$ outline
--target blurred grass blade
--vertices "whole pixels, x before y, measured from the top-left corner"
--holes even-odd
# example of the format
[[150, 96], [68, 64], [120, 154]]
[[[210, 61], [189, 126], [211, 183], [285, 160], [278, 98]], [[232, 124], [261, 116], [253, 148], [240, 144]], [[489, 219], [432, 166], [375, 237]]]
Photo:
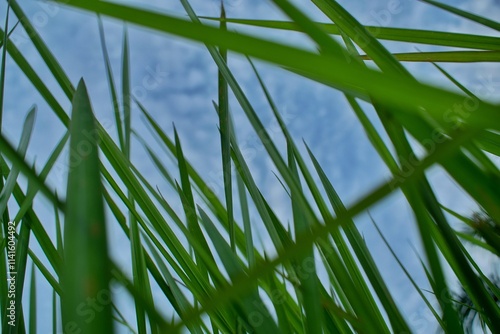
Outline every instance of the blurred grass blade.
[[[97, 138], [88, 135], [96, 133], [95, 121], [85, 84], [82, 79], [78, 85], [73, 101], [73, 106], [70, 133], [70, 148], [81, 155], [82, 161], [71, 169], [68, 176], [67, 203], [64, 232], [65, 267], [61, 282], [65, 294], [62, 301], [63, 328], [74, 330], [78, 329], [85, 333], [113, 333], [111, 302], [111, 294], [109, 289], [110, 271], [110, 262], [108, 256], [101, 178], [97, 145]], [[102, 311], [94, 314], [93, 321], [88, 322], [81, 314], [89, 311], [81, 308], [89, 298], [97, 299], [101, 304]]]
[[[36, 108], [35, 106], [30, 109], [25, 119], [22, 132], [21, 137], [17, 151], [19, 157], [25, 160], [26, 153], [31, 137], [32, 132], [34, 125], [36, 114]], [[8, 201], [14, 189], [18, 177], [20, 172], [16, 165], [14, 165], [10, 172], [4, 185], [0, 193], [0, 216], [2, 216], [7, 206]]]

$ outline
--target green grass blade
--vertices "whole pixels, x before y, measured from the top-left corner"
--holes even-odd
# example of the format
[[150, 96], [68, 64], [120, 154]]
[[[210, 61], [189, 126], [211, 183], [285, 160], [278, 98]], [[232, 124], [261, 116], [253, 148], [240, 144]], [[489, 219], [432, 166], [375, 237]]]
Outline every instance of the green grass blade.
[[374, 62], [378, 65], [381, 70], [390, 74], [408, 76], [409, 74], [405, 68], [391, 55], [389, 51], [385, 49], [379, 41], [374, 37], [348, 12], [339, 4], [335, 1], [327, 0], [313, 0], [313, 3], [328, 17], [348, 36], [362, 49], [369, 55]]
[[29, 334], [36, 334], [37, 330], [36, 331], [37, 325], [37, 310], [36, 312], [37, 304], [36, 278], [35, 266], [33, 263], [31, 269], [30, 291], [30, 295], [29, 312], [30, 316], [29, 321]]
[[[500, 62], [500, 51], [448, 51], [442, 52], [429, 52], [407, 53], [394, 53], [393, 55], [398, 61], [413, 62], [438, 62], [459, 63], [482, 62]], [[363, 55], [361, 59], [368, 60], [372, 60], [369, 56]]]
[[[2, 57], [0, 63], [0, 128], [1, 128], [3, 121], [4, 95], [5, 91], [5, 76], [6, 68], [7, 46], [2, 49]], [[5, 17], [5, 26], [4, 31], [7, 32], [8, 30], [9, 23], [10, 3], [7, 4], [7, 9]], [[8, 36], [5, 32], [2, 37], [3, 41], [3, 45], [6, 46], [8, 41]]]
[[[51, 91], [40, 77], [35, 71], [28, 61], [24, 56], [17, 48], [10, 39], [7, 44], [7, 50], [12, 59], [23, 72], [47, 103], [52, 109], [64, 125], [67, 125], [69, 122], [69, 118], [64, 110]], [[4, 31], [0, 29], [0, 37], [2, 40], [5, 36]]]
[[[277, 333], [279, 330], [257, 293], [254, 293], [242, 299], [240, 303], [244, 311], [240, 313], [240, 316], [248, 321], [256, 333]], [[202, 209], [198, 207], [204, 226], [212, 241], [231, 279], [244, 275], [243, 266], [233, 253], [230, 247], [219, 233], [216, 227], [215, 227], [210, 219]], [[249, 317], [253, 312], [257, 312], [262, 320], [257, 323], [253, 323]]]
[[[181, 183], [182, 188], [177, 185], [184, 209], [186, 217], [187, 225], [189, 232], [194, 238], [195, 241], [200, 247], [206, 255], [210, 257], [212, 262], [215, 262], [212, 257], [207, 242], [199, 225], [197, 215], [196, 215], [194, 198], [192, 193], [191, 184], [183, 152], [178, 134], [174, 126], [175, 145], [176, 143], [178, 164], [180, 173]], [[206, 266], [200, 253], [195, 250], [197, 263], [202, 273], [206, 275], [207, 271]]]
[[[20, 158], [23, 159], [25, 158], [28, 147], [31, 137], [36, 115], [36, 107], [32, 107], [28, 113], [25, 119], [22, 132], [21, 137], [17, 151]], [[0, 216], [2, 216], [7, 206], [8, 201], [14, 189], [18, 177], [20, 172], [16, 165], [14, 165], [10, 172], [4, 185], [1, 190], [0, 195]]]
[[[109, 287], [110, 273], [110, 261], [108, 257], [101, 178], [96, 139], [89, 139], [86, 134], [95, 132], [96, 124], [85, 85], [82, 79], [79, 84], [73, 100], [73, 105], [70, 134], [70, 149], [82, 153], [82, 162], [70, 170], [68, 177], [67, 204], [64, 231], [64, 239], [65, 265], [62, 286], [65, 292], [62, 303], [63, 329], [70, 330], [80, 329], [85, 333], [113, 333], [111, 298]], [[87, 298], [93, 298], [101, 301], [102, 312], [94, 313], [95, 317], [92, 322], [87, 322], [85, 317], [81, 317], [81, 304], [86, 305]], [[82, 146], [86, 146], [84, 152]]]
[[16, 0], [8, 0], [9, 3], [13, 11], [18, 18], [30, 39], [42, 58], [54, 77], [57, 81], [64, 92], [70, 100], [75, 90], [69, 79], [65, 74], [62, 68], [34, 27]]
[[117, 93], [111, 66], [107, 49], [104, 30], [102, 20], [99, 15], [99, 21], [98, 19], [101, 47], [103, 53], [104, 61], [108, 83], [112, 100], [113, 107], [115, 120], [115, 124], [117, 129], [118, 139], [121, 149], [125, 152], [125, 146], [123, 130], [123, 125], [120, 110], [119, 101]]
[[456, 15], [463, 17], [472, 21], [478, 23], [495, 30], [500, 31], [500, 23], [474, 14], [469, 12], [464, 11], [459, 9], [439, 2], [431, 0], [419, 0], [432, 5], [449, 12]]
[[123, 110], [124, 133], [125, 155], [128, 158], [130, 158], [131, 138], [131, 109], [132, 105], [130, 89], [129, 58], [129, 48], [128, 35], [127, 30], [125, 25], [124, 30], [123, 50], [122, 71], [122, 88]]
[[58, 325], [57, 318], [58, 313], [57, 310], [57, 295], [55, 291], [55, 289], [52, 294], [52, 332], [53, 334], [57, 334], [58, 333], [57, 328], [57, 323]]
[[[129, 22], [186, 38], [222, 47], [280, 65], [321, 82], [343, 90], [355, 93], [359, 96], [366, 98], [368, 94], [387, 105], [395, 107], [402, 112], [417, 113], [413, 106], [418, 105], [426, 109], [428, 113], [436, 119], [442, 119], [443, 113], [449, 110], [451, 106], [463, 100], [459, 95], [418, 83], [408, 78], [401, 78], [394, 80], [393, 75], [382, 74], [370, 69], [364, 69], [352, 64], [346, 64], [342, 58], [324, 54], [320, 55], [299, 49], [241, 34], [193, 23], [166, 15], [102, 1], [89, 3], [81, 0], [73, 0], [68, 5], [125, 20]], [[467, 123], [472, 126], [493, 128], [500, 129], [500, 120], [497, 116], [497, 107], [483, 101], [476, 112], [467, 118]], [[391, 93], [398, 90], [398, 94]], [[61, 3], [63, 0], [54, 0]]]
[[[323, 331], [323, 323], [319, 285], [321, 284], [317, 275], [314, 254], [314, 248], [297, 259], [298, 273], [302, 272], [307, 265], [307, 275], [299, 275], [301, 296], [305, 313], [305, 325], [306, 333], [319, 333]], [[306, 220], [301, 207], [300, 202], [296, 200], [297, 195], [295, 191], [291, 190], [291, 198], [292, 212], [294, 224], [295, 236], [310, 233], [310, 223]], [[300, 180], [295, 161], [294, 153], [290, 143], [288, 143], [288, 164], [291, 172], [299, 186], [299, 190], [302, 190], [300, 184]]]
[[[229, 132], [230, 128], [229, 102], [228, 91], [228, 86], [222, 73], [219, 70], [218, 75], [218, 89], [219, 123], [221, 142], [223, 176], [223, 178], [227, 212], [228, 216], [230, 241], [232, 250], [236, 253], [235, 235], [234, 228], [233, 205], [232, 184], [231, 165], [230, 138]], [[226, 24], [224, 20], [225, 16], [225, 11], [223, 3], [221, 1], [221, 17], [220, 30], [227, 30]], [[226, 64], [228, 63], [227, 50], [219, 47], [219, 52], [223, 60]]]
[[[491, 36], [477, 35], [437, 31], [401, 28], [374, 26], [364, 26], [370, 33], [378, 39], [409, 43], [413, 43], [442, 46], [447, 47], [455, 47], [484, 50], [500, 50], [500, 38]], [[225, 22], [257, 27], [303, 32], [304, 30], [294, 22], [269, 20], [240, 19], [234, 18], [226, 18]], [[327, 33], [331, 34], [340, 35], [341, 31], [337, 25], [329, 23], [323, 23], [317, 22], [316, 24], [322, 27]], [[199, 16], [203, 19], [219, 21], [220, 19], [216, 17], [209, 17]]]

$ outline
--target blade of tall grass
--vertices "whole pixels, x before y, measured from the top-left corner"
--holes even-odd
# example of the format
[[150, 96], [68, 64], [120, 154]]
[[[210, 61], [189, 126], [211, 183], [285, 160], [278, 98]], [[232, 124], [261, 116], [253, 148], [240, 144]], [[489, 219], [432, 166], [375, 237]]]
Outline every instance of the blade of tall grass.
[[53, 289], [59, 296], [63, 295], [63, 291], [58, 281], [52, 275], [50, 271], [36, 255], [31, 249], [28, 249], [28, 253], [32, 261], [36, 266]]
[[[391, 54], [399, 61], [412, 62], [456, 62], [460, 63], [479, 62], [500, 62], [500, 51], [441, 51], [439, 52], [395, 53]], [[362, 59], [367, 60], [372, 60], [372, 58], [366, 55], [362, 55]]]
[[71, 99], [75, 90], [71, 82], [64, 73], [64, 71], [57, 60], [53, 55], [28, 18], [16, 0], [7, 0], [19, 21], [25, 30], [28, 36], [39, 53], [52, 74], [59, 84], [68, 98]]
[[399, 258], [396, 253], [387, 240], [383, 234], [379, 227], [370, 216], [372, 222], [376, 229], [378, 233], [387, 247], [398, 264], [412, 284], [417, 292], [442, 328], [445, 327], [439, 315], [434, 308], [430, 302], [425, 296], [421, 288], [417, 284]]
[[[41, 181], [45, 181], [48, 175], [53, 169], [67, 142], [69, 138], [69, 132], [66, 132], [58, 143], [55, 148], [50, 155], [46, 163], [42, 169], [39, 175]], [[19, 221], [21, 217], [23, 217], [31, 206], [34, 199], [39, 189], [31, 183], [29, 183], [27, 192], [26, 196], [24, 200], [20, 205], [19, 211], [18, 211], [14, 220]], [[55, 195], [57, 196], [57, 192]], [[61, 170], [58, 171], [61, 172]]]
[[30, 292], [29, 312], [30, 316], [29, 321], [29, 334], [36, 334], [37, 330], [37, 310], [36, 312], [37, 304], [37, 298], [36, 281], [36, 277], [35, 266], [36, 265], [32, 264], [31, 269]]
[[431, 0], [419, 0], [432, 5], [449, 12], [456, 15], [463, 17], [477, 23], [498, 31], [500, 31], [500, 23], [474, 14], [463, 10], [461, 10], [455, 7]]
[[397, 61], [393, 57], [388, 50], [384, 48], [380, 42], [375, 38], [347, 11], [339, 4], [335, 1], [325, 0], [313, 0], [312, 2], [328, 17], [347, 35], [362, 49], [365, 51], [383, 72], [400, 76], [409, 76], [408, 71]]
[[104, 63], [109, 87], [113, 106], [115, 120], [115, 124], [117, 129], [118, 139], [119, 144], [122, 151], [125, 151], [125, 138], [123, 132], [124, 132], [118, 97], [115, 83], [110, 62], [106, 44], [104, 29], [102, 20], [100, 16], [98, 18], [98, 22], [100, 38], [102, 53], [103, 51]]
[[[300, 298], [302, 301], [305, 314], [305, 329], [306, 333], [320, 333], [323, 329], [323, 321], [320, 297], [319, 280], [316, 269], [314, 253], [314, 247], [308, 252], [297, 259], [298, 269], [306, 270], [303, 268], [307, 263], [306, 275], [299, 275], [300, 287], [301, 294]], [[297, 194], [291, 189], [291, 203], [293, 220], [294, 224], [295, 236], [310, 233], [310, 223], [306, 220], [299, 202], [296, 200]], [[299, 186], [299, 190], [303, 192], [301, 188], [299, 175], [297, 169], [293, 149], [288, 142], [288, 164], [291, 172], [296, 181]]]
[[[254, 292], [250, 295], [243, 297], [238, 303], [242, 309], [239, 312], [242, 318], [247, 320], [256, 333], [275, 333], [280, 332], [278, 328], [258, 294]], [[204, 226], [212, 241], [220, 257], [223, 264], [232, 280], [236, 277], [246, 276], [243, 270], [243, 267], [232, 251], [230, 247], [223, 238], [206, 213], [199, 207], [198, 207]], [[257, 322], [252, 322], [250, 315], [257, 314], [261, 320]]]
[[[110, 274], [110, 261], [108, 257], [101, 178], [96, 140], [87, 138], [86, 134], [95, 132], [95, 120], [85, 84], [82, 79], [79, 84], [74, 97], [70, 133], [70, 149], [82, 154], [82, 161], [68, 172], [67, 203], [64, 231], [64, 237], [65, 267], [61, 282], [65, 294], [62, 299], [62, 306], [63, 328], [73, 330], [78, 329], [83, 332], [102, 333], [109, 333], [113, 332], [111, 301], [111, 296], [109, 288]], [[89, 323], [81, 314], [82, 305], [86, 305], [87, 298], [96, 298], [101, 304], [102, 309]]]
[[[63, 124], [67, 126], [69, 122], [69, 118], [65, 111], [44, 82], [36, 72], [24, 56], [9, 38], [6, 46], [7, 51], [13, 60], [22, 71], [44, 99], [47, 103], [52, 109]], [[0, 29], [0, 39], [5, 37], [4, 31]]]
[[[302, 172], [324, 218], [327, 221], [331, 216], [326, 205], [322, 199], [313, 179], [306, 167], [305, 163], [291, 137], [287, 128], [283, 121], [271, 96], [253, 63], [250, 61], [256, 75], [277, 120], [287, 141], [289, 146], [293, 149], [294, 155], [298, 162]], [[364, 290], [367, 296], [370, 295], [362, 277], [356, 266], [354, 260], [350, 254], [350, 250], [348, 250], [342, 237], [335, 231], [332, 235], [338, 248], [340, 248], [342, 253], [343, 259], [348, 265], [348, 270], [353, 277], [357, 277], [357, 281], [360, 285], [353, 290]], [[320, 244], [324, 253], [332, 253], [332, 247]], [[379, 283], [377, 291], [387, 293], [387, 289], [380, 289], [381, 278], [375, 283]], [[368, 298], [365, 302], [374, 306], [373, 309], [377, 308], [372, 298]], [[361, 259], [366, 258], [367, 250], [364, 252], [356, 252]], [[370, 267], [365, 266], [369, 273], [374, 270], [375, 266], [373, 265]], [[334, 205], [335, 210], [339, 209], [339, 205]], [[390, 298], [382, 299], [383, 301], [392, 299]], [[372, 277], [377, 277], [377, 275], [368, 275]], [[347, 235], [356, 235], [351, 232]], [[353, 236], [349, 239], [353, 242]], [[377, 317], [380, 321], [381, 316]], [[402, 318], [399, 314], [400, 321]], [[352, 246], [356, 246], [355, 242]], [[356, 250], [360, 249], [355, 247]]]
[[[224, 187], [226, 202], [226, 208], [228, 216], [230, 241], [233, 252], [236, 252], [235, 238], [234, 233], [233, 201], [232, 186], [230, 140], [229, 132], [230, 128], [229, 102], [228, 91], [228, 86], [220, 70], [218, 73], [218, 91], [219, 123], [221, 142], [223, 177]], [[224, 20], [225, 16], [226, 16], [223, 2], [221, 2], [220, 25], [220, 30], [227, 30], [226, 24]], [[223, 60], [226, 64], [228, 63], [227, 50], [219, 47], [219, 52]]]
[[[17, 151], [20, 159], [25, 159], [32, 132], [34, 125], [36, 114], [36, 106], [33, 106], [29, 111], [26, 117], [24, 122], [20, 140]], [[1, 190], [0, 195], [0, 216], [3, 216], [4, 211], [7, 207], [7, 204], [16, 184], [20, 171], [14, 164]]]
[[[6, 67], [7, 47], [2, 48], [2, 57], [0, 63], [0, 128], [2, 127], [3, 119], [4, 98], [5, 90], [5, 77]], [[5, 17], [5, 22], [3, 31], [8, 32], [9, 23], [10, 3], [8, 3], [6, 12]], [[3, 41], [3, 45], [6, 46], [9, 39], [7, 33], [3, 33], [1, 37]], [[3, 188], [3, 180], [0, 180], [0, 184]]]
[[[211, 258], [211, 262], [215, 263], [203, 233], [199, 225], [196, 210], [194, 198], [192, 193], [191, 184], [181, 144], [177, 131], [174, 126], [174, 131], [175, 143], [177, 151], [177, 158], [181, 181], [181, 186], [176, 184], [183, 205], [186, 218], [186, 221], [189, 232], [193, 237], [193, 243], [197, 243], [206, 255], [207, 255]], [[200, 253], [195, 248], [196, 260], [198, 267], [204, 276], [208, 274], [206, 266]]]
[[328, 54], [339, 55], [343, 53], [342, 47], [322, 29], [322, 27], [318, 25], [307, 17], [307, 16], [290, 2], [283, 0], [273, 0], [276, 6], [277, 6], [305, 32], [310, 38], [316, 42], [321, 51]]
[[[145, 249], [143, 252], [147, 267], [158, 285], [171, 304], [174, 309], [179, 313], [179, 307], [168, 284], [163, 279], [160, 272], [151, 258]], [[117, 205], [111, 197], [109, 193], [105, 189], [104, 195], [107, 203], [115, 218], [121, 226], [124, 233], [127, 237], [130, 235], [129, 229], [126, 225], [126, 218], [120, 210]], [[139, 215], [135, 210], [131, 210], [135, 214]], [[113, 189], [116, 190], [116, 185], [112, 185]], [[123, 192], [121, 198], [126, 198]], [[154, 244], [158, 246], [158, 243]]]
[[[255, 269], [249, 270], [248, 275], [245, 279], [245, 284], [239, 281], [224, 291], [219, 293], [212, 298], [212, 302], [209, 306], [186, 315], [186, 319], [192, 319], [197, 317], [204, 312], [212, 310], [219, 306], [231, 300], [249, 289], [251, 283], [255, 281], [262, 275], [272, 272], [277, 266], [290, 260], [301, 254], [308, 249], [312, 244], [328, 235], [339, 227], [351, 220], [358, 214], [362, 212], [398, 188], [407, 184], [414, 183], [419, 180], [424, 171], [431, 165], [445, 158], [457, 150], [463, 143], [471, 139], [471, 133], [461, 133], [461, 135], [455, 137], [453, 141], [439, 144], [435, 150], [427, 155], [415, 169], [413, 173], [399, 183], [395, 178], [384, 183], [360, 199], [337, 218], [325, 222], [325, 224], [312, 227], [311, 234], [299, 238], [296, 243], [288, 247], [286, 252], [271, 260], [267, 260], [259, 261]], [[176, 328], [183, 325], [177, 324]]]
[[[492, 36], [476, 35], [459, 33], [401, 28], [386, 27], [378, 26], [364, 26], [370, 33], [378, 39], [409, 43], [413, 43], [442, 46], [447, 47], [455, 47], [484, 50], [500, 50], [499, 46], [500, 38]], [[237, 24], [274, 29], [302, 32], [305, 30], [294, 22], [284, 21], [262, 20], [231, 18], [226, 18], [224, 21]], [[341, 31], [337, 25], [330, 23], [324, 23], [316, 22], [317, 25], [322, 27], [326, 33], [340, 35]], [[200, 16], [203, 19], [219, 21], [221, 18]]]
[[53, 334], [57, 334], [58, 333], [57, 328], [58, 321], [57, 320], [57, 313], [58, 315], [57, 308], [57, 295], [55, 290], [53, 290], [52, 297], [52, 332]]

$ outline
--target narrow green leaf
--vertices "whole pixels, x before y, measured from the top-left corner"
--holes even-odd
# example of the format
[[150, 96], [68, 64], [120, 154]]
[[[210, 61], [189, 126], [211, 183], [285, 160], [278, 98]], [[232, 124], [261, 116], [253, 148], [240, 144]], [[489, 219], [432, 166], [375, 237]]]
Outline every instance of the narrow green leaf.
[[[219, 123], [221, 142], [223, 176], [223, 178], [226, 202], [226, 206], [228, 217], [230, 241], [232, 250], [236, 252], [235, 236], [234, 227], [233, 206], [232, 183], [231, 166], [230, 137], [229, 133], [230, 129], [229, 101], [228, 94], [228, 85], [223, 75], [219, 70], [218, 75], [218, 83], [219, 95], [218, 99], [219, 113]], [[220, 29], [224, 31], [227, 30], [226, 24], [224, 20], [225, 16], [225, 12], [223, 2], [221, 2], [221, 18]], [[227, 64], [228, 60], [227, 55], [227, 50], [219, 47], [219, 52], [223, 61]]]
[[[113, 333], [111, 302], [111, 294], [109, 289], [110, 271], [110, 263], [108, 254], [101, 179], [96, 139], [88, 136], [95, 132], [96, 126], [94, 116], [85, 85], [82, 79], [79, 84], [73, 100], [73, 106], [70, 133], [70, 150], [81, 153], [82, 161], [71, 169], [68, 176], [67, 203], [64, 231], [64, 243], [65, 261], [64, 274], [61, 281], [65, 294], [62, 299], [62, 306], [63, 328], [67, 331], [80, 330], [85, 333]], [[103, 311], [94, 313], [95, 317], [89, 322], [82, 315], [88, 299], [97, 300]]]
[[29, 323], [29, 334], [36, 334], [37, 330], [37, 300], [36, 281], [36, 277], [35, 266], [33, 263], [31, 269], [30, 293], [30, 303], [29, 312], [30, 316]]
[[75, 90], [69, 79], [65, 74], [64, 71], [45, 43], [32, 24], [16, 0], [8, 0], [9, 3], [13, 11], [18, 18], [21, 24], [25, 30], [28, 36], [39, 53], [52, 74], [59, 84], [68, 98], [71, 98]]
[[[500, 51], [447, 51], [445, 52], [441, 51], [439, 52], [429, 52], [407, 53], [394, 53], [393, 55], [398, 61], [415, 62], [456, 62], [460, 63], [481, 62], [500, 62]], [[361, 59], [371, 60], [370, 56], [363, 55]]]
[[[500, 50], [500, 38], [491, 36], [476, 35], [459, 33], [425, 30], [375, 26], [363, 26], [377, 39], [401, 42], [413, 43], [451, 47], [456, 47], [472, 49], [493, 50]], [[262, 20], [248, 19], [226, 18], [225, 22], [258, 27], [302, 32], [305, 30], [295, 23], [286, 21]], [[329, 23], [323, 23], [317, 22], [316, 24], [324, 29], [327, 33], [339, 35], [341, 31], [337, 25]], [[219, 21], [219, 17], [211, 17], [199, 16], [203, 19]]]
[[125, 140], [123, 132], [124, 131], [123, 126], [122, 119], [120, 111], [120, 106], [117, 93], [111, 66], [107, 49], [103, 24], [101, 17], [98, 17], [99, 28], [101, 47], [103, 54], [108, 83], [112, 100], [113, 107], [115, 120], [115, 124], [117, 129], [118, 139], [121, 150], [125, 151]]
[[466, 11], [461, 10], [455, 7], [431, 0], [419, 0], [427, 3], [442, 9], [456, 15], [463, 17], [472, 21], [478, 23], [495, 30], [500, 31], [500, 23], [474, 14]]

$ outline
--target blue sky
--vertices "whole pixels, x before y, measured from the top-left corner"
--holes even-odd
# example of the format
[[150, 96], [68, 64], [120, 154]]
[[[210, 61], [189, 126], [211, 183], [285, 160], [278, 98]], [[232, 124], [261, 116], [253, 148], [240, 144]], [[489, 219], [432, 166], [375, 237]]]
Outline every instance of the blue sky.
[[[129, 26], [131, 61], [132, 91], [169, 134], [173, 134], [172, 123], [176, 126], [188, 158], [202, 175], [215, 182], [220, 181], [220, 148], [217, 126], [218, 120], [211, 103], [217, 96], [217, 69], [203, 45]], [[361, 196], [386, 179], [389, 173], [369, 143], [363, 131], [342, 95], [325, 86], [305, 80], [296, 75], [257, 61], [257, 66], [297, 142], [304, 139], [315, 154], [346, 205], [352, 204]], [[74, 84], [83, 76], [89, 89], [95, 113], [102, 124], [112, 124], [113, 117], [95, 16], [34, 1], [23, 1], [21, 5]], [[8, 58], [7, 65], [5, 112], [2, 130], [12, 142], [18, 142], [24, 117], [32, 104], [39, 106], [36, 127], [27, 157], [42, 167], [50, 153], [49, 149], [63, 136], [63, 127], [13, 62]], [[432, 29], [459, 32], [493, 34], [489, 30], [417, 1], [378, 0], [374, 1], [339, 1], [363, 24]], [[399, 303], [417, 332], [433, 330], [435, 325], [427, 315], [423, 304], [371, 226], [369, 217], [365, 213], [356, 220], [375, 256], [382, 272]], [[375, 207], [371, 213], [415, 279], [424, 288], [428, 287], [410, 243], [419, 249], [411, 212], [401, 194], [396, 193]], [[231, 106], [240, 143], [249, 149], [247, 158], [259, 185], [280, 218], [286, 222], [291, 216], [286, 194], [273, 173], [274, 169], [239, 107], [233, 98]], [[500, 66], [488, 64], [442, 65], [482, 98], [499, 101], [500, 80], [493, 76]], [[281, 137], [265, 98], [247, 61], [241, 56], [230, 55], [230, 66], [264, 123], [276, 138]], [[475, 207], [439, 168], [429, 170], [429, 178], [434, 182], [440, 201], [464, 214], [470, 214]], [[66, 111], [71, 106], [19, 26], [12, 36], [15, 43], [57, 97]], [[226, 6], [227, 17], [282, 19], [283, 15], [268, 1], [228, 0]], [[121, 49], [123, 26], [115, 20], [105, 20], [107, 45], [117, 83], [120, 79]], [[150, 181], [168, 194], [167, 185], [162, 181], [139, 143], [134, 142], [132, 160]], [[308, 40], [297, 33], [269, 31], [233, 25], [229, 28], [258, 34], [287, 43], [312, 47]], [[449, 3], [493, 19], [500, 17], [499, 1], [481, 0], [472, 2], [462, 1]], [[452, 86], [429, 64], [412, 64], [407, 67], [421, 80], [443, 86]], [[130, 252], [119, 245], [126, 240], [119, 229], [113, 225], [110, 232], [114, 258], [125, 266]], [[191, 2], [198, 15], [218, 16], [219, 0], [196, 1]], [[48, 179], [51, 186], [64, 194], [66, 169], [63, 159]], [[185, 16], [179, 1], [155, 1], [146, 6]], [[38, 198], [36, 205], [41, 217], [47, 217], [46, 228], [53, 235], [52, 210], [47, 201]], [[144, 125], [138, 110], [134, 109], [133, 128], [144, 136], [152, 146], [157, 147]], [[40, 283], [45, 290], [39, 289], [40, 315], [50, 307], [50, 292], [46, 283]], [[429, 46], [392, 43], [385, 43], [394, 51], [434, 50]], [[327, 21], [311, 3], [301, 4], [309, 15], [319, 21]], [[40, 332], [47, 332], [52, 328], [48, 321], [39, 319]], [[265, 233], [260, 233], [264, 248], [272, 251], [268, 245], [269, 239]], [[4, 17], [6, 2], [0, 2], [0, 17]], [[134, 309], [125, 305], [125, 314], [132, 315]], [[124, 303], [128, 303], [125, 293], [118, 293]], [[145, 6], [142, 1], [125, 1]], [[375, 113], [364, 105], [375, 120]], [[261, 232], [262, 226], [257, 224], [256, 233]], [[110, 126], [111, 134], [117, 132]], [[177, 199], [171, 199], [178, 206]]]

